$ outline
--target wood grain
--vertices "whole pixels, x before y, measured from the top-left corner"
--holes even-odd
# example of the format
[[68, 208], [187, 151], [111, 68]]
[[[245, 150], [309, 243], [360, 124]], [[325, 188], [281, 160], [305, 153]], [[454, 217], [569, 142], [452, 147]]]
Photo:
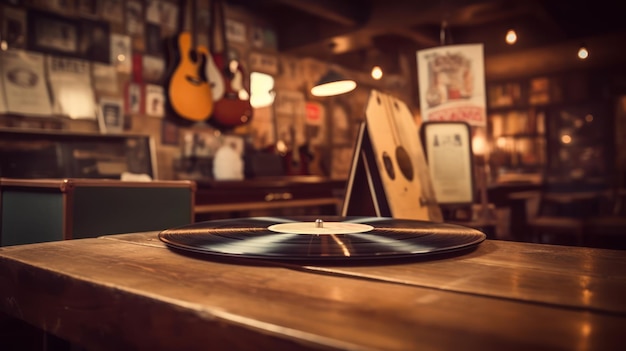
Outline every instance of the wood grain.
[[[619, 310], [564, 308], [557, 304], [549, 305], [454, 291], [455, 287], [477, 285], [485, 291], [488, 285], [481, 274], [467, 274], [481, 265], [488, 268], [514, 266], [517, 259], [500, 251], [507, 250], [543, 256], [550, 247], [540, 246], [537, 250], [514, 246], [506, 250], [507, 243], [488, 244], [473, 253], [452, 259], [458, 270], [465, 271], [466, 281], [435, 289], [411, 283], [388, 282], [379, 278], [386, 271], [380, 267], [351, 267], [351, 274], [371, 274], [376, 279], [364, 279], [347, 275], [312, 274], [310, 267], [303, 270], [296, 266], [257, 266], [205, 260], [181, 255], [164, 248], [153, 232], [0, 248], [0, 310], [92, 350], [129, 349], [223, 349], [236, 350], [259, 349], [316, 349], [385, 350], [508, 349], [618, 349], [626, 340], [623, 330], [626, 319]], [[561, 256], [561, 267], [546, 268], [542, 271], [555, 273], [579, 266], [598, 282], [623, 280], [623, 274], [606, 265], [613, 263], [624, 264], [623, 256], [609, 250], [592, 250], [587, 253], [596, 262], [591, 266], [573, 262], [581, 252]], [[396, 267], [399, 276], [409, 277], [417, 266], [439, 273], [437, 266], [449, 260], [410, 263]], [[522, 272], [542, 264], [520, 262], [518, 269], [508, 268], [526, 282]], [[510, 286], [513, 277], [490, 286]], [[432, 285], [442, 284], [437, 274], [431, 274]], [[618, 284], [616, 294], [626, 292]], [[543, 259], [559, 262], [557, 257]], [[552, 256], [560, 256], [553, 248]], [[449, 273], [450, 280], [458, 274]]]

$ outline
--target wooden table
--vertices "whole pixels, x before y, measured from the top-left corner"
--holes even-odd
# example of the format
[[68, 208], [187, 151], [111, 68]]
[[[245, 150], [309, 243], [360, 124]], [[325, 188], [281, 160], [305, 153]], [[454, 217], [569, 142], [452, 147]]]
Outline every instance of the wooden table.
[[90, 350], [295, 350], [299, 349], [394, 350], [621, 350], [626, 344], [626, 252], [619, 251], [486, 240], [471, 252], [434, 258], [375, 265], [332, 265], [262, 264], [256, 261], [213, 261], [200, 257], [185, 256], [167, 249], [157, 238], [157, 231], [0, 248], [0, 311]]

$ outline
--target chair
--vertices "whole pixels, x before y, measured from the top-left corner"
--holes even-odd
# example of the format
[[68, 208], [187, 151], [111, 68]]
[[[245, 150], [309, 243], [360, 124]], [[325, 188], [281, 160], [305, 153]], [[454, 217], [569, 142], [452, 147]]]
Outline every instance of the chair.
[[587, 240], [585, 232], [587, 218], [599, 213], [600, 204], [607, 193], [601, 190], [560, 190], [546, 187], [540, 192], [539, 204], [536, 215], [530, 215], [528, 219], [528, 226], [531, 232], [531, 240], [535, 242], [584, 246]]
[[620, 249], [626, 249], [626, 188], [620, 188], [613, 191], [607, 210], [598, 215], [587, 218], [585, 222], [585, 231], [587, 234], [590, 246], [605, 248]]

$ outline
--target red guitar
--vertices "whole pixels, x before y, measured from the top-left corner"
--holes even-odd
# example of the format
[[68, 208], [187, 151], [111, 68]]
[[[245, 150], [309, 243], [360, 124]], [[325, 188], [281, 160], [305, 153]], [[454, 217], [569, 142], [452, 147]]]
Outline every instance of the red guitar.
[[[250, 122], [253, 114], [249, 98], [249, 93], [245, 88], [243, 82], [244, 73], [241, 64], [235, 60], [229, 60], [227, 56], [228, 50], [226, 36], [225, 20], [222, 0], [213, 0], [213, 4], [211, 25], [212, 31], [211, 50], [214, 62], [222, 74], [222, 79], [224, 90], [223, 96], [218, 100], [214, 102], [214, 108], [212, 117], [208, 122], [220, 130], [229, 130], [239, 126]], [[218, 48], [218, 44], [221, 40], [221, 48]]]

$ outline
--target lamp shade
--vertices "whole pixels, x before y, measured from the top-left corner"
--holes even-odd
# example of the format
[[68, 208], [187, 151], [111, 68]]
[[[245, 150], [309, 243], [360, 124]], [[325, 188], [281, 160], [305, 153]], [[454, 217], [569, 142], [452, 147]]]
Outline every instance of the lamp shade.
[[320, 97], [327, 96], [332, 96], [341, 94], [349, 92], [356, 88], [356, 82], [353, 80], [347, 79], [334, 70], [329, 70], [316, 84], [311, 90], [311, 95]]

